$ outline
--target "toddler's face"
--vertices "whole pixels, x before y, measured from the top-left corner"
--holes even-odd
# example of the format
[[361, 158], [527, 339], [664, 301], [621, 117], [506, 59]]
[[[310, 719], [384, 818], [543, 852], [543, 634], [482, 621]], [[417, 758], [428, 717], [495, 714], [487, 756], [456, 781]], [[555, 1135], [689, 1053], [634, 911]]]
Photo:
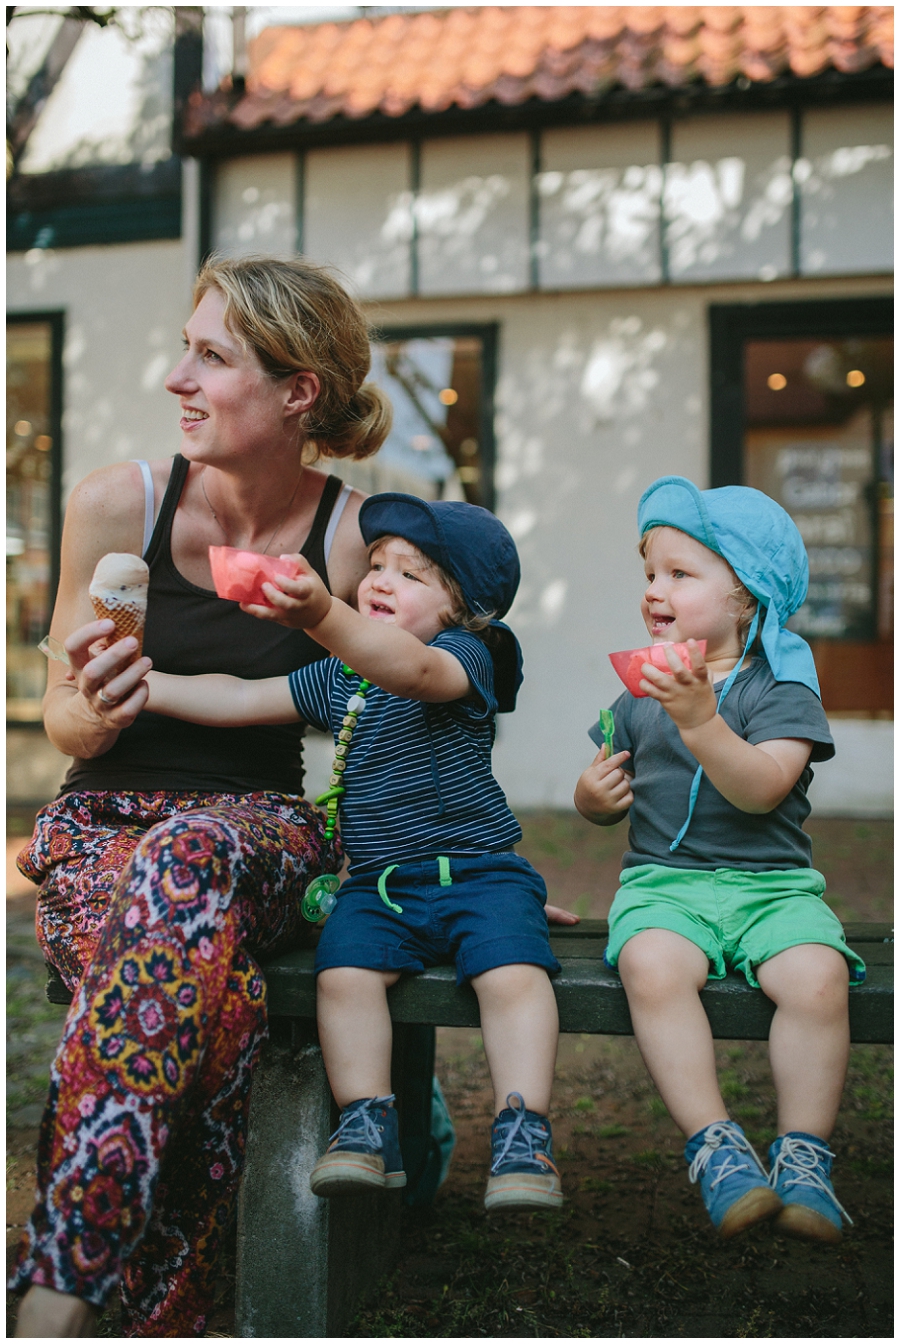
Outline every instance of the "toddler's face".
[[649, 538], [645, 566], [647, 585], [641, 604], [642, 615], [653, 642], [684, 641], [690, 638], [707, 640], [706, 663], [725, 658], [739, 658], [741, 650], [737, 627], [742, 606], [733, 594], [737, 579], [730, 566], [719, 556], [693, 538], [673, 528], [661, 527], [653, 531]]
[[383, 540], [371, 553], [369, 572], [360, 585], [358, 592], [359, 611], [368, 618], [394, 624], [427, 643], [445, 627], [444, 616], [449, 610], [451, 599], [437, 572], [424, 558], [418, 548], [401, 538], [391, 537]]

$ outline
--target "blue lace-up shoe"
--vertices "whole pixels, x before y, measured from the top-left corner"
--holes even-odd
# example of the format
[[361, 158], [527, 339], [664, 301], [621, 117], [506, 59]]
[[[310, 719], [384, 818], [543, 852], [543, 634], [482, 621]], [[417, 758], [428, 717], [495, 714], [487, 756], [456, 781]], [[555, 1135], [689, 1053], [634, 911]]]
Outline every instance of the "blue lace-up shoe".
[[842, 1218], [852, 1227], [852, 1221], [837, 1199], [830, 1178], [833, 1156], [825, 1141], [804, 1132], [791, 1132], [776, 1139], [769, 1149], [770, 1183], [784, 1206], [776, 1221], [776, 1230], [782, 1234], [804, 1240], [836, 1244], [842, 1240]]
[[775, 1217], [781, 1211], [781, 1200], [769, 1184], [763, 1167], [739, 1125], [731, 1120], [713, 1123], [691, 1137], [685, 1148], [685, 1157], [689, 1164], [689, 1181], [699, 1184], [706, 1209], [720, 1236], [727, 1240], [756, 1223]]
[[509, 1209], [544, 1209], [560, 1207], [563, 1201], [560, 1177], [552, 1156], [552, 1133], [550, 1123], [545, 1116], [527, 1110], [521, 1093], [512, 1093], [507, 1096], [507, 1106], [493, 1122], [491, 1134], [492, 1162], [484, 1202], [486, 1209], [491, 1212]]
[[310, 1177], [310, 1188], [314, 1194], [326, 1198], [337, 1195], [357, 1193], [365, 1189], [385, 1190], [404, 1187], [407, 1179], [403, 1168], [398, 1135], [398, 1117], [393, 1105], [394, 1095], [355, 1101], [343, 1109], [338, 1127], [330, 1139], [327, 1151], [314, 1167]]

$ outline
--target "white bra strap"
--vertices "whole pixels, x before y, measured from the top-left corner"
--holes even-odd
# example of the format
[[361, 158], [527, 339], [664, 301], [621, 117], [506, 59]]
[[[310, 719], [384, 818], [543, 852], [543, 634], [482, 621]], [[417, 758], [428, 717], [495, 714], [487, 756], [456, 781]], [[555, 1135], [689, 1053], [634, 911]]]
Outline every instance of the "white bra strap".
[[345, 507], [352, 491], [352, 487], [344, 483], [332, 510], [325, 533], [323, 543], [324, 560], [327, 565], [336, 530]]
[[149, 547], [153, 532], [154, 524], [155, 502], [154, 485], [149, 465], [146, 460], [132, 459], [140, 467], [144, 488], [144, 513], [143, 536], [141, 555], [145, 555]]

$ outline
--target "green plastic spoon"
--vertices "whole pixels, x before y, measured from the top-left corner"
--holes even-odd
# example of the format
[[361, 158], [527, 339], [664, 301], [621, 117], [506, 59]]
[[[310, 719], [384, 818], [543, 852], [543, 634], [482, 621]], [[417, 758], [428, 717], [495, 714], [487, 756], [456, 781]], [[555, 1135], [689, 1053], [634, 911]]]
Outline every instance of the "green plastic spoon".
[[606, 755], [605, 759], [609, 759], [613, 753], [614, 748], [613, 743], [615, 727], [614, 722], [614, 717], [612, 711], [608, 709], [601, 709], [599, 715], [599, 724], [603, 737], [604, 746], [606, 747]]

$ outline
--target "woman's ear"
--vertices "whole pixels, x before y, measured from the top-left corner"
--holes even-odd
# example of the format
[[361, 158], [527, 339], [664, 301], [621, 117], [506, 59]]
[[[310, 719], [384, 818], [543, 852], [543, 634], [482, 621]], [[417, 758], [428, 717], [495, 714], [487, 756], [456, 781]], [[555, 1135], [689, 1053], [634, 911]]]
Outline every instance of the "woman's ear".
[[291, 375], [287, 381], [287, 394], [285, 404], [285, 412], [288, 417], [296, 416], [309, 411], [318, 398], [321, 388], [320, 381], [317, 375], [311, 372], [300, 371]]

